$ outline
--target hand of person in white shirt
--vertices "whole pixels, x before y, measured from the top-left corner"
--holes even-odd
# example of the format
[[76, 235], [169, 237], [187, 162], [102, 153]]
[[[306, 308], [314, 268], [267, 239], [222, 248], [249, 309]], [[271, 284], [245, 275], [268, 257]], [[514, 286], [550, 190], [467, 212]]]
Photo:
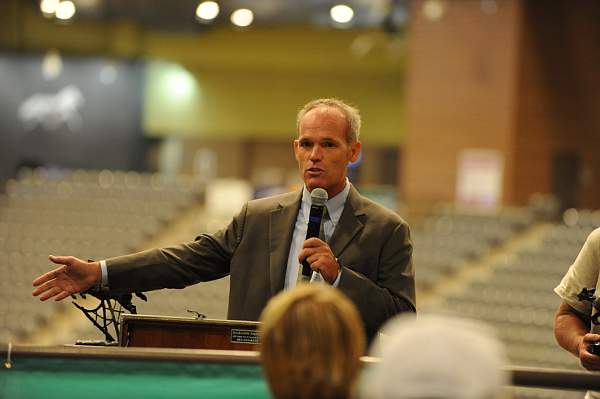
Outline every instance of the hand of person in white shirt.
[[588, 370], [600, 370], [600, 357], [589, 352], [588, 348], [591, 343], [600, 340], [600, 334], [590, 333], [590, 317], [576, 310], [568, 304], [564, 302], [560, 304], [555, 316], [554, 331], [557, 342], [564, 348], [579, 358], [581, 365]]
[[298, 258], [301, 264], [306, 259], [313, 271], [320, 273], [324, 280], [330, 284], [334, 283], [340, 271], [340, 265], [328, 244], [318, 238], [310, 238], [304, 241], [304, 242]]
[[50, 255], [49, 258], [52, 262], [61, 266], [40, 276], [33, 281], [33, 286], [38, 287], [31, 292], [35, 296], [40, 296], [40, 300], [44, 301], [51, 298], [59, 301], [73, 294], [80, 293], [101, 282], [101, 268], [99, 262], [87, 262], [72, 256], [54, 256]]
[[588, 348], [590, 344], [600, 340], [600, 335], [598, 334], [588, 333], [583, 336], [578, 346], [579, 357], [581, 365], [587, 370], [596, 371], [600, 370], [600, 356], [590, 353]]

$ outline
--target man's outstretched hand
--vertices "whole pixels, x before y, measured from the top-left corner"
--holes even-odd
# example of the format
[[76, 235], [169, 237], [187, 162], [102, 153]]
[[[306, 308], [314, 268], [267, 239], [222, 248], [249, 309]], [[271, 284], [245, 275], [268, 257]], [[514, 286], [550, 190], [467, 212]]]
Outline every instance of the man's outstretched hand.
[[42, 301], [53, 298], [57, 301], [61, 300], [73, 294], [80, 293], [101, 282], [101, 268], [99, 262], [86, 262], [72, 256], [56, 256], [50, 255], [49, 259], [54, 263], [61, 266], [36, 278], [32, 283], [36, 287], [32, 293], [35, 296], [39, 296]]

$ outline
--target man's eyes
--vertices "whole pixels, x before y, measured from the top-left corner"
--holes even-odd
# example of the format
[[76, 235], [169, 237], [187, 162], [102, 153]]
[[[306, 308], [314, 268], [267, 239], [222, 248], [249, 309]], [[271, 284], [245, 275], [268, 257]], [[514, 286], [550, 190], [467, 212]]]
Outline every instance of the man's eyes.
[[[320, 146], [326, 148], [332, 148], [337, 147], [337, 143], [333, 142], [324, 142], [320, 143]], [[301, 141], [299, 145], [303, 148], [309, 148], [313, 146], [314, 144], [311, 142], [305, 141]]]

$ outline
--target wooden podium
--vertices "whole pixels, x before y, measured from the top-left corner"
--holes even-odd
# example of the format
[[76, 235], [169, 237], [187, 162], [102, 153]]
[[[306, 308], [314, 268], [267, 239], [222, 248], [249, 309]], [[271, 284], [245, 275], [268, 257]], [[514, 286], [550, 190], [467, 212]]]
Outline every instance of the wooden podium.
[[169, 317], [129, 314], [122, 315], [119, 342], [119, 346], [130, 347], [152, 347], [175, 348], [232, 350], [256, 350], [259, 342], [258, 329], [260, 322], [227, 320], [201, 319], [178, 317]]

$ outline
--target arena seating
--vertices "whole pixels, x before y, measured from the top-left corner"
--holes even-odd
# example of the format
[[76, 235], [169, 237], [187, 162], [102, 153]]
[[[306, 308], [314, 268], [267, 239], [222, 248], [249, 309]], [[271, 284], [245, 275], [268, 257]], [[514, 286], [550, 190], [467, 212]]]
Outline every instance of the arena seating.
[[414, 263], [419, 266], [416, 281], [418, 291], [426, 290], [431, 288], [453, 275], [470, 261], [476, 260], [509, 239], [516, 233], [529, 226], [532, 222], [533, 218], [527, 210], [507, 208], [498, 213], [485, 212], [446, 205], [442, 205], [434, 209], [433, 213], [422, 222], [413, 227], [412, 233], [415, 241], [414, 252]]
[[[486, 270], [457, 289], [438, 298], [429, 305], [420, 308], [420, 312], [448, 312], [483, 321], [492, 326], [506, 345], [511, 364], [523, 366], [565, 369], [581, 369], [578, 359], [563, 350], [555, 341], [553, 333], [553, 318], [561, 299], [553, 292], [553, 288], [558, 284], [577, 255], [590, 232], [600, 226], [599, 213], [587, 210], [570, 210], [565, 213], [564, 223], [544, 223], [532, 240], [513, 253], [500, 248], [500, 254], [494, 257], [492, 262], [480, 264]], [[582, 392], [523, 388], [511, 388], [511, 396], [524, 399], [567, 398], [582, 397]], [[425, 266], [420, 262], [417, 274], [422, 273]]]
[[69, 254], [85, 259], [100, 259], [140, 249], [145, 239], [157, 233], [163, 224], [170, 220], [181, 210], [193, 203], [201, 192], [201, 188], [189, 177], [168, 178], [160, 175], [133, 172], [93, 171], [73, 171], [40, 169], [21, 171], [19, 178], [8, 182], [0, 204], [0, 257], [5, 260], [0, 272], [0, 341], [25, 339], [36, 329], [46, 324], [57, 312], [71, 305], [68, 301], [39, 303], [37, 299], [31, 296], [31, 280], [36, 276], [51, 269], [51, 264], [47, 258], [48, 254]]
[[[445, 205], [435, 208], [431, 215], [412, 226], [418, 295], [427, 292], [436, 292], [436, 300], [418, 304], [420, 312], [449, 312], [485, 321], [495, 329], [506, 344], [512, 365], [579, 369], [578, 360], [563, 350], [555, 343], [552, 330], [553, 316], [560, 300], [552, 291], [576, 256], [589, 233], [600, 224], [600, 213], [587, 210], [568, 210], [562, 222], [549, 222], [527, 209], [508, 208], [492, 214]], [[100, 259], [141, 249], [148, 238], [154, 236], [191, 206], [200, 202], [204, 187], [191, 177], [168, 178], [157, 174], [105, 171], [38, 170], [24, 170], [17, 179], [8, 182], [5, 194], [0, 196], [0, 256], [5, 260], [0, 270], [0, 341], [25, 340], [72, 304], [68, 301], [41, 303], [31, 296], [31, 280], [51, 267], [47, 254], [71, 254], [78, 257]], [[139, 313], [175, 316], [190, 316], [188, 309], [216, 318], [225, 318], [228, 279], [206, 283], [180, 290], [165, 290], [148, 293], [149, 303], [135, 300]], [[526, 399], [574, 398], [582, 393], [565, 391], [513, 388], [512, 396]], [[185, 239], [192, 239], [197, 234], [226, 223], [226, 217], [222, 214], [219, 220], [203, 217], [204, 223], [194, 223]], [[101, 335], [90, 324], [73, 332], [77, 338], [102, 339]], [[526, 245], [510, 247], [531, 231], [536, 232]], [[475, 267], [483, 272], [467, 278], [462, 271]], [[449, 281], [457, 282], [452, 290], [435, 290]]]
[[542, 367], [569, 368], [578, 367], [578, 360], [558, 347], [553, 336], [553, 318], [560, 300], [553, 292], [553, 288], [557, 285], [576, 256], [592, 228], [579, 225], [570, 227], [562, 225], [553, 225], [547, 227], [540, 238], [539, 245], [525, 249], [490, 266], [490, 273], [481, 278], [471, 282], [460, 290], [444, 298], [442, 309], [485, 321], [495, 327], [501, 337], [508, 345], [510, 359], [515, 364]]

